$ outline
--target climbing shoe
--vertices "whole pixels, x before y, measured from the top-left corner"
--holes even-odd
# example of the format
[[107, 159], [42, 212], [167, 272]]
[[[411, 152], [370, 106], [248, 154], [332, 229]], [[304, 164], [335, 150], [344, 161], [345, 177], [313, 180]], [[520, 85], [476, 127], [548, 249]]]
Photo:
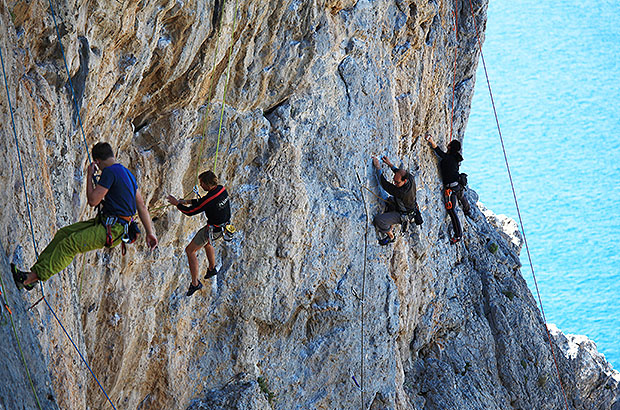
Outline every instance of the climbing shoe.
[[458, 243], [461, 239], [461, 237], [453, 237], [450, 239], [450, 243], [453, 244], [454, 244]]
[[194, 286], [194, 285], [190, 283], [190, 286], [187, 292], [186, 296], [190, 296], [194, 293], [199, 290], [203, 287], [202, 283], [199, 281], [198, 280], [198, 285]]
[[388, 237], [390, 236], [386, 236], [378, 241], [380, 246], [385, 246], [391, 243], [395, 242], [395, 237], [393, 238]]
[[207, 272], [204, 277], [206, 279], [208, 279], [218, 274], [217, 268], [215, 268], [212, 270], [208, 269]]
[[33, 290], [35, 286], [34, 282], [33, 284], [24, 285], [24, 283], [23, 283], [27, 278], [27, 272], [25, 272], [21, 271], [16, 268], [15, 264], [11, 263], [11, 269], [14, 281], [18, 289], [24, 289], [24, 288], [28, 291]]

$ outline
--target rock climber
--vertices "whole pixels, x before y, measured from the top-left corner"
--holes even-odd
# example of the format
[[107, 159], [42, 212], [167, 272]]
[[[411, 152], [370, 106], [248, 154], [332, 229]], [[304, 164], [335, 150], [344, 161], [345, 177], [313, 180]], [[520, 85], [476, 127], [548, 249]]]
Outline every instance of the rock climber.
[[460, 164], [463, 160], [461, 153], [461, 143], [457, 140], [452, 140], [447, 146], [447, 153], [438, 147], [430, 134], [427, 134], [425, 138], [439, 158], [439, 166], [442, 179], [444, 186], [444, 203], [453, 225], [454, 235], [450, 240], [454, 245], [461, 240], [463, 231], [455, 209], [457, 198], [461, 205], [465, 216], [471, 216], [471, 210], [468, 202], [464, 195], [464, 190], [466, 183], [459, 171]]
[[221, 238], [224, 229], [229, 222], [231, 217], [229, 198], [226, 188], [218, 184], [218, 179], [214, 172], [209, 170], [200, 174], [199, 179], [200, 186], [208, 193], [204, 197], [192, 200], [178, 199], [171, 195], [167, 197], [168, 202], [176, 207], [184, 214], [190, 216], [204, 212], [207, 218], [207, 224], [199, 230], [185, 250], [187, 255], [191, 278], [191, 283], [187, 292], [187, 296], [191, 296], [195, 292], [203, 287], [202, 283], [198, 279], [199, 266], [196, 253], [201, 247], [205, 248], [209, 265], [204, 279], [208, 279], [218, 274], [215, 264], [215, 250], [213, 246], [213, 240]]
[[[129, 242], [130, 231], [129, 227], [134, 225], [132, 218], [137, 211], [146, 231], [146, 244], [152, 251], [157, 245], [158, 241], [153, 231], [149, 212], [138, 189], [135, 177], [127, 168], [117, 163], [111, 145], [102, 141], [93, 146], [92, 151], [93, 162], [87, 167], [87, 202], [92, 207], [102, 206], [97, 217], [69, 225], [58, 230], [51, 241], [39, 256], [29, 273], [18, 270], [15, 265], [11, 264], [13, 278], [18, 288], [33, 289], [37, 280], [45, 281], [68, 266], [77, 254], [106, 247], [113, 247], [124, 241]], [[93, 177], [97, 169], [101, 169], [101, 176], [96, 184]]]
[[379, 245], [387, 245], [395, 241], [395, 235], [392, 229], [392, 225], [403, 223], [403, 231], [406, 230], [410, 216], [413, 216], [416, 224], [422, 224], [422, 218], [416, 200], [416, 185], [413, 177], [409, 172], [404, 169], [395, 167], [387, 157], [383, 156], [382, 161], [390, 167], [394, 174], [393, 179], [393, 183], [388, 182], [381, 171], [381, 167], [379, 161], [376, 157], [372, 157], [372, 161], [381, 185], [386, 192], [392, 196], [388, 198], [385, 212], [375, 216], [373, 223], [379, 232], [380, 236], [379, 241]]

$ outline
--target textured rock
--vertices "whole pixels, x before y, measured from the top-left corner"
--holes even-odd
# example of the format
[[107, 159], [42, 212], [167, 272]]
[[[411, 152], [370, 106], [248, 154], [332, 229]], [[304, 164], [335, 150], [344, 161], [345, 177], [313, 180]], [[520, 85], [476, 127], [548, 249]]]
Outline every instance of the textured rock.
[[576, 408], [599, 409], [607, 409], [616, 410], [620, 409], [620, 393], [619, 389], [620, 379], [620, 373], [612, 369], [610, 365], [601, 354], [597, 351], [595, 343], [583, 335], [565, 335], [553, 325], [549, 325], [550, 331], [560, 350], [560, 364], [568, 395], [574, 397], [573, 403]]
[[[450, 224], [440, 199], [440, 184], [434, 155], [419, 136], [430, 130], [443, 145], [449, 140], [453, 81], [455, 75], [454, 138], [464, 138], [478, 56], [470, 2], [458, 2], [458, 41], [454, 34], [454, 3], [427, 1], [289, 1], [222, 2], [79, 2], [58, 4], [56, 12], [88, 144], [107, 139], [118, 152], [118, 159], [134, 171], [153, 216], [160, 246], [151, 253], [138, 243], [123, 257], [117, 249], [87, 253], [45, 284], [47, 297], [118, 408], [159, 409], [325, 409], [354, 408], [381, 409], [559, 409], [564, 407], [541, 316], [519, 270], [520, 238], [513, 225], [480, 206], [464, 221], [465, 237], [460, 245], [449, 246]], [[27, 184], [21, 183], [6, 97], [0, 98], [2, 155], [7, 166], [0, 169], [0, 182], [10, 191], [2, 200], [3, 282], [12, 286], [7, 263], [28, 267], [36, 257], [30, 240], [24, 192], [29, 194], [38, 249], [49, 243], [56, 228], [93, 215], [84, 198], [84, 168], [88, 163], [48, 2], [33, 0], [0, 5], [1, 40]], [[22, 309], [37, 301], [41, 292], [19, 293], [12, 287], [7, 292], [19, 326], [27, 337], [31, 368], [39, 395], [47, 397], [46, 408], [109, 408], [107, 402], [44, 303], [27, 313]], [[217, 245], [221, 274], [190, 299], [184, 296], [190, 277], [183, 249], [204, 219], [187, 217], [165, 206], [165, 195], [190, 193], [198, 170], [213, 167], [219, 134], [217, 172], [230, 190], [237, 233], [232, 243]], [[357, 179], [377, 193], [369, 156], [385, 154], [403, 161], [415, 176], [425, 224], [401, 235], [392, 247], [379, 248], [366, 221], [381, 210], [382, 202], [360, 187]], [[594, 402], [618, 406], [618, 382], [588, 383], [593, 377], [606, 381], [613, 372], [600, 358], [575, 361], [560, 334], [553, 339], [571, 407], [585, 409]], [[8, 409], [32, 407], [31, 394], [14, 346], [6, 344], [7, 365], [0, 371], [1, 382], [15, 385], [0, 403]], [[485, 29], [486, 1], [473, 1], [479, 29]], [[364, 310], [363, 378], [361, 372], [361, 306]], [[13, 340], [8, 326], [0, 329], [5, 340]], [[472, 189], [467, 194], [472, 205], [478, 198]]]

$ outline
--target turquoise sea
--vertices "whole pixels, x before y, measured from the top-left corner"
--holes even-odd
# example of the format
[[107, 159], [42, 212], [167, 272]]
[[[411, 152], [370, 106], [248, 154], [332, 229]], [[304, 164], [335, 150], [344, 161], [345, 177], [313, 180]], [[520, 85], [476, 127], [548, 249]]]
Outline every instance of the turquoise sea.
[[[490, 0], [486, 37], [483, 50], [521, 211], [548, 322], [555, 324], [566, 333], [585, 334], [596, 342], [598, 349], [620, 371], [620, 211], [618, 204], [620, 193], [620, 0]], [[477, 74], [476, 89], [464, 145], [463, 171], [468, 173], [471, 187], [479, 193], [481, 202], [496, 213], [517, 217], [485, 79], [481, 63]], [[526, 253], [522, 250], [523, 274], [535, 293]]]

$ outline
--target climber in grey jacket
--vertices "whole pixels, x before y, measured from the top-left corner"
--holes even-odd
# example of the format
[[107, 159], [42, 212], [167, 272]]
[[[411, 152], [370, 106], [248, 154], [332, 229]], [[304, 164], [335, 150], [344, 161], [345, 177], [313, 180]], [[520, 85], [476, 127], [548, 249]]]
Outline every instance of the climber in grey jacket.
[[417, 224], [421, 224], [421, 219], [416, 200], [416, 185], [413, 177], [407, 170], [395, 167], [387, 157], [383, 155], [382, 160], [394, 172], [393, 183], [388, 182], [382, 173], [379, 161], [376, 157], [372, 157], [373, 164], [382, 187], [391, 196], [387, 201], [388, 204], [384, 213], [375, 216], [373, 223], [383, 237], [379, 239], [379, 244], [384, 245], [394, 242], [395, 236], [392, 230], [392, 225], [401, 223], [401, 216], [415, 214]]

